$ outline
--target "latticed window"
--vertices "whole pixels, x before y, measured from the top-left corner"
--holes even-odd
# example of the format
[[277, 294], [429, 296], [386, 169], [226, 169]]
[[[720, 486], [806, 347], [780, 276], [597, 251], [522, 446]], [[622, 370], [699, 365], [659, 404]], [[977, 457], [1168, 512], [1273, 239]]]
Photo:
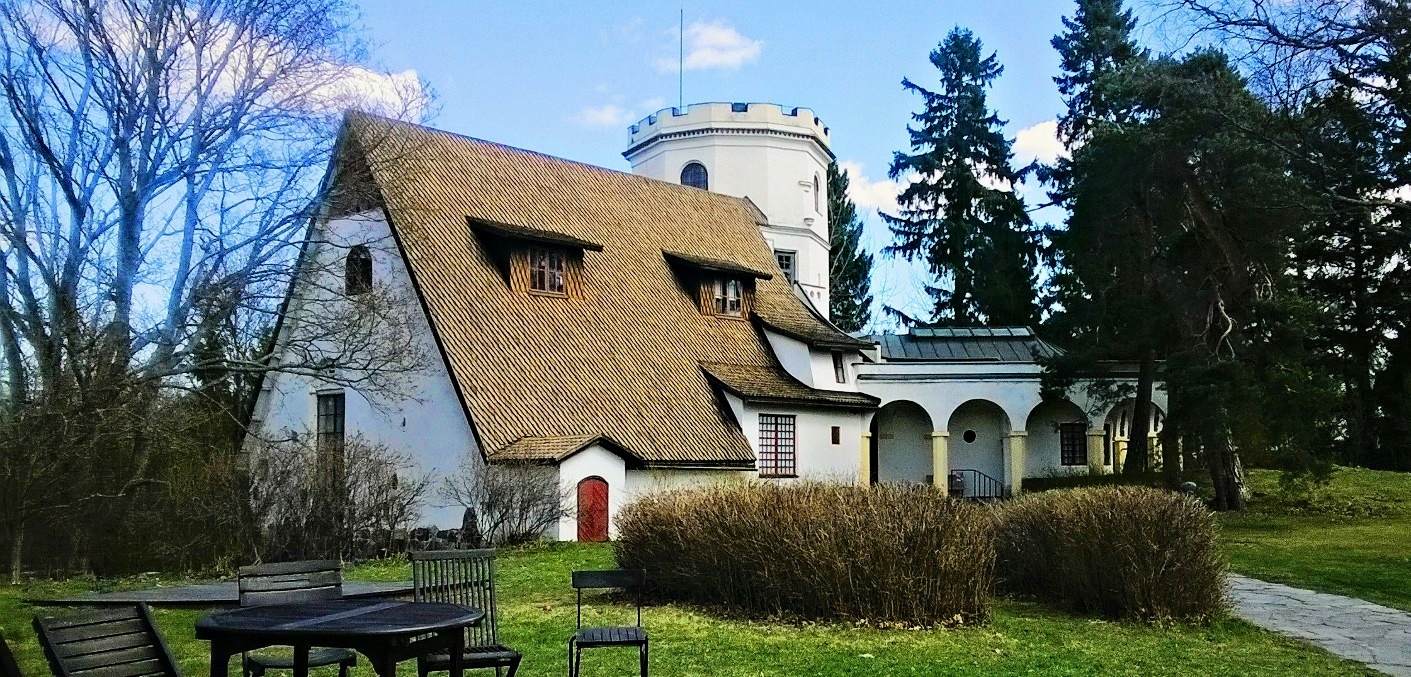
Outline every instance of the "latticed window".
[[364, 244], [351, 247], [345, 261], [345, 293], [349, 295], [356, 295], [365, 293], [371, 290], [372, 284], [372, 259], [369, 249]]
[[743, 286], [740, 280], [735, 278], [716, 279], [713, 286], [714, 292], [714, 310], [716, 314], [727, 315], [741, 315], [743, 308]]
[[700, 162], [690, 162], [681, 170], [680, 181], [682, 185], [693, 187], [705, 190], [708, 189], [708, 174], [706, 168]]
[[1086, 424], [1082, 422], [1062, 423], [1059, 428], [1061, 464], [1065, 466], [1079, 466], [1087, 464], [1086, 441]]
[[792, 282], [797, 279], [796, 264], [796, 253], [791, 251], [776, 250], [775, 254], [778, 265], [785, 278]]
[[529, 250], [530, 275], [531, 289], [553, 293], [565, 293], [564, 279], [566, 263], [566, 257], [562, 249], [543, 247], [534, 247]]
[[341, 465], [343, 454], [345, 435], [345, 395], [341, 393], [317, 394], [316, 421], [316, 437], [317, 452], [322, 466], [331, 469]]
[[796, 417], [792, 415], [759, 414], [760, 436], [758, 459], [758, 468], [761, 477], [791, 477], [796, 475]]

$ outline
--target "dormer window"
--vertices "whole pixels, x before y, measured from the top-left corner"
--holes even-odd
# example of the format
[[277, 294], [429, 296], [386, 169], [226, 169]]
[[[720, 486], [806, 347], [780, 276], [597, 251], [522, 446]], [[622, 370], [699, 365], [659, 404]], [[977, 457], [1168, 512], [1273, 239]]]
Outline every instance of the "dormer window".
[[708, 191], [708, 174], [704, 165], [698, 162], [690, 162], [681, 170], [680, 181], [681, 185], [693, 187]]
[[713, 281], [713, 309], [716, 315], [740, 316], [743, 314], [743, 282], [737, 278], [719, 278]]
[[530, 275], [530, 290], [554, 294], [565, 294], [565, 287], [564, 283], [567, 257], [562, 248], [535, 246], [529, 248], [528, 252]]
[[364, 245], [356, 245], [350, 249], [345, 261], [345, 293], [350, 296], [363, 294], [369, 292], [372, 287], [372, 259], [369, 249]]

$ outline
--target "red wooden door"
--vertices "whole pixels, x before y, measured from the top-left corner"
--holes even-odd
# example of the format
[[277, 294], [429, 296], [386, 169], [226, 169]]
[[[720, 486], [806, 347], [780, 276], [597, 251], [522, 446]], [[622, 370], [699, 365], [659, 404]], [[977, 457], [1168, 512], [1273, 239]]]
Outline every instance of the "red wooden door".
[[608, 484], [600, 477], [588, 477], [579, 482], [577, 490], [577, 540], [587, 542], [599, 542], [608, 540], [608, 507], [609, 503]]

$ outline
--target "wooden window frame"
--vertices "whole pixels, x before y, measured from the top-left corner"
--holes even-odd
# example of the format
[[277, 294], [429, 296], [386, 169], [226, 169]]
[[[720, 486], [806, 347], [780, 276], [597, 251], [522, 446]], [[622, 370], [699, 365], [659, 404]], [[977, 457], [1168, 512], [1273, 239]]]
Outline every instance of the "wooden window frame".
[[712, 304], [710, 310], [712, 314], [723, 317], [742, 318], [745, 313], [745, 286], [743, 281], [736, 277], [716, 277], [709, 282], [711, 292], [710, 296]]
[[1060, 464], [1066, 467], [1087, 466], [1087, 424], [1082, 422], [1066, 422], [1058, 425], [1060, 453]]
[[[710, 179], [709, 178], [709, 172], [703, 163], [698, 161], [693, 160], [683, 165], [679, 177], [680, 185], [692, 187], [704, 190], [709, 190]], [[686, 179], [688, 170], [690, 170], [694, 167], [699, 167], [703, 185], [696, 185], [692, 183], [687, 183]]]
[[344, 391], [316, 393], [315, 422], [315, 445], [320, 468], [336, 476], [341, 475], [346, 441], [346, 397]]
[[831, 426], [831, 443], [834, 445], [841, 445], [841, 426], [836, 426]]
[[[775, 249], [774, 253], [776, 260], [776, 264], [789, 282], [793, 282], [797, 280], [798, 272], [797, 268], [798, 262], [798, 256], [796, 251], [790, 250], [783, 250]], [[788, 267], [785, 267], [781, 262], [786, 256], [789, 262]]]
[[568, 252], [562, 248], [543, 245], [530, 245], [526, 253], [529, 275], [529, 291], [533, 293], [552, 296], [567, 296]]
[[797, 477], [797, 416], [793, 414], [761, 414], [759, 416], [759, 443], [758, 464], [759, 476], [763, 478], [786, 478]]

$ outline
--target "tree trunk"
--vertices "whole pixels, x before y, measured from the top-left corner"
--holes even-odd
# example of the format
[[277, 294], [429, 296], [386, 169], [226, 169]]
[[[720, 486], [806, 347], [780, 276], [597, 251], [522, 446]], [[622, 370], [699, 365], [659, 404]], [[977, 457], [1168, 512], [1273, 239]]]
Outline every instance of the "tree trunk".
[[17, 522], [13, 528], [12, 533], [10, 560], [10, 579], [11, 585], [20, 585], [23, 566], [22, 565], [23, 546], [25, 534], [23, 522]]
[[1138, 376], [1137, 389], [1133, 411], [1133, 418], [1123, 473], [1130, 476], [1145, 474], [1149, 468], [1149, 451], [1148, 436], [1150, 431], [1155, 365], [1155, 352], [1147, 348], [1142, 354]]
[[1213, 508], [1218, 511], [1239, 511], [1244, 509], [1243, 480], [1236, 450], [1232, 446], [1228, 429], [1222, 422], [1214, 433], [1206, 439], [1205, 452], [1214, 490]]
[[[1162, 473], [1164, 485], [1169, 489], [1176, 490], [1181, 483], [1183, 476], [1183, 451], [1181, 446], [1182, 436], [1181, 431], [1182, 425], [1180, 415], [1178, 412], [1176, 417], [1166, 416], [1165, 425], [1159, 433], [1161, 441], [1162, 455]], [[1183, 411], [1177, 392], [1173, 390], [1169, 392], [1168, 402], [1171, 406], [1172, 411], [1179, 412]]]

